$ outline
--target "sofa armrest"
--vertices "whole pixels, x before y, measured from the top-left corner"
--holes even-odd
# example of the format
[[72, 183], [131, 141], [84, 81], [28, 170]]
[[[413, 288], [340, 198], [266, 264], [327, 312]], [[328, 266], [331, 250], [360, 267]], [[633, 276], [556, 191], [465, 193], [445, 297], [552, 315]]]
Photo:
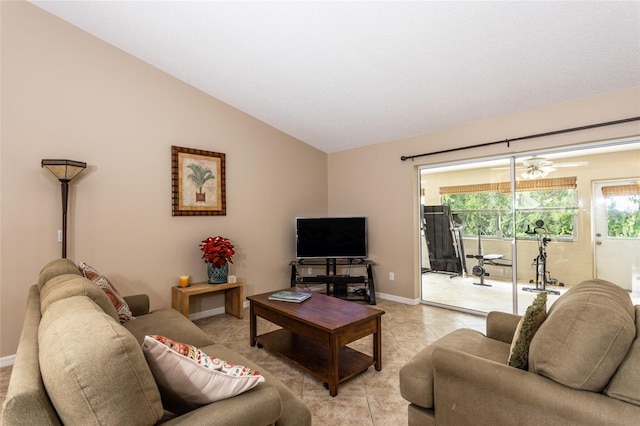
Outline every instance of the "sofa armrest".
[[516, 328], [522, 316], [497, 311], [493, 311], [488, 314], [486, 322], [486, 334], [489, 338], [511, 344]]
[[41, 317], [40, 312], [40, 299], [37, 285], [33, 285], [29, 290], [26, 310], [21, 333], [3, 408], [1, 414], [0, 424], [7, 425], [60, 425], [61, 422], [47, 395], [40, 373], [38, 337], [38, 330]]
[[139, 295], [123, 296], [123, 297], [126, 302], [131, 310], [134, 317], [136, 316], [145, 315], [150, 312], [150, 303], [148, 295], [144, 294], [137, 294]]
[[202, 425], [219, 426], [254, 425], [270, 425], [275, 423], [282, 413], [282, 406], [279, 394], [275, 387], [266, 383], [262, 383], [251, 390], [240, 395], [203, 406], [162, 423], [163, 426], [178, 425], [191, 425], [198, 426]]
[[434, 402], [436, 422], [446, 424], [511, 424], [515, 418], [520, 425], [561, 424], [592, 425], [616, 424], [623, 425], [637, 424], [637, 420], [640, 416], [640, 406], [623, 402], [599, 393], [572, 389], [539, 375], [444, 347], [437, 347], [433, 353], [433, 362], [436, 386]]

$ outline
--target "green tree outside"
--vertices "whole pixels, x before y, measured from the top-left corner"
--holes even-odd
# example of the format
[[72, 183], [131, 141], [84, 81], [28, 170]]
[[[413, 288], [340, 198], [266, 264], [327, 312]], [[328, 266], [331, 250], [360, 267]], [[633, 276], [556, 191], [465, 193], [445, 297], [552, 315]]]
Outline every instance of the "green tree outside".
[[[548, 237], [576, 238], [575, 230], [578, 207], [575, 190], [568, 189], [564, 190], [524, 191], [516, 193], [515, 233], [517, 238], [532, 238], [526, 231], [529, 226], [534, 227], [536, 221], [543, 220]], [[451, 211], [463, 220], [462, 235], [467, 236], [475, 236], [479, 231], [482, 235], [503, 238], [513, 238], [512, 197], [510, 193], [489, 192], [483, 193], [449, 194], [442, 196], [442, 202], [450, 205]]]
[[640, 238], [640, 195], [632, 196], [615, 196], [607, 198], [607, 224], [609, 237], [624, 238]]

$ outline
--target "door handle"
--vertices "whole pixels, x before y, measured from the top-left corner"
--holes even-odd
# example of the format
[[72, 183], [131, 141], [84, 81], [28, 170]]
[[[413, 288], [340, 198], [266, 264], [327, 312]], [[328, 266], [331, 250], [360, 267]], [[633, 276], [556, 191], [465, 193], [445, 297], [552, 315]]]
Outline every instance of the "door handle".
[[601, 241], [597, 241], [596, 244], [596, 245], [600, 245], [603, 243]]

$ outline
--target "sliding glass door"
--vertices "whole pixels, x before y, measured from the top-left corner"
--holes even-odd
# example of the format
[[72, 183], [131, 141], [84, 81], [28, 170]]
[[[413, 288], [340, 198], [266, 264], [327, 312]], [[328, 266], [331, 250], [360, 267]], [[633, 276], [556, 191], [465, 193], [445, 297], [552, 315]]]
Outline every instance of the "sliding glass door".
[[[522, 313], [540, 291], [547, 291], [550, 305], [570, 287], [586, 279], [607, 277], [629, 291], [633, 298], [640, 289], [640, 223], [638, 182], [640, 178], [640, 143], [634, 140], [621, 143], [577, 148], [571, 150], [546, 152], [420, 169], [420, 222], [422, 302], [471, 311], [488, 312], [493, 310]], [[612, 271], [624, 271], [612, 276]]]
[[512, 300], [512, 280], [513, 200], [510, 194], [510, 158], [504, 158], [421, 170], [421, 192], [422, 290], [422, 297], [425, 301], [472, 311], [502, 310], [511, 312]]

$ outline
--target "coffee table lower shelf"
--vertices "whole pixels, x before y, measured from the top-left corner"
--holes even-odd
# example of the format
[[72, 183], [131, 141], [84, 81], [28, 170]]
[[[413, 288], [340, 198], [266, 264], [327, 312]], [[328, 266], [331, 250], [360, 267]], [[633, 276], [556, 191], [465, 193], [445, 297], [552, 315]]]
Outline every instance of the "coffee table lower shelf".
[[[306, 337], [295, 334], [285, 329], [280, 329], [275, 331], [256, 336], [256, 343], [291, 360], [319, 379], [324, 381], [325, 387], [328, 387], [329, 377], [329, 371], [328, 348]], [[338, 383], [345, 381], [367, 370], [369, 366], [374, 365], [374, 358], [351, 348], [344, 346], [338, 349]]]

